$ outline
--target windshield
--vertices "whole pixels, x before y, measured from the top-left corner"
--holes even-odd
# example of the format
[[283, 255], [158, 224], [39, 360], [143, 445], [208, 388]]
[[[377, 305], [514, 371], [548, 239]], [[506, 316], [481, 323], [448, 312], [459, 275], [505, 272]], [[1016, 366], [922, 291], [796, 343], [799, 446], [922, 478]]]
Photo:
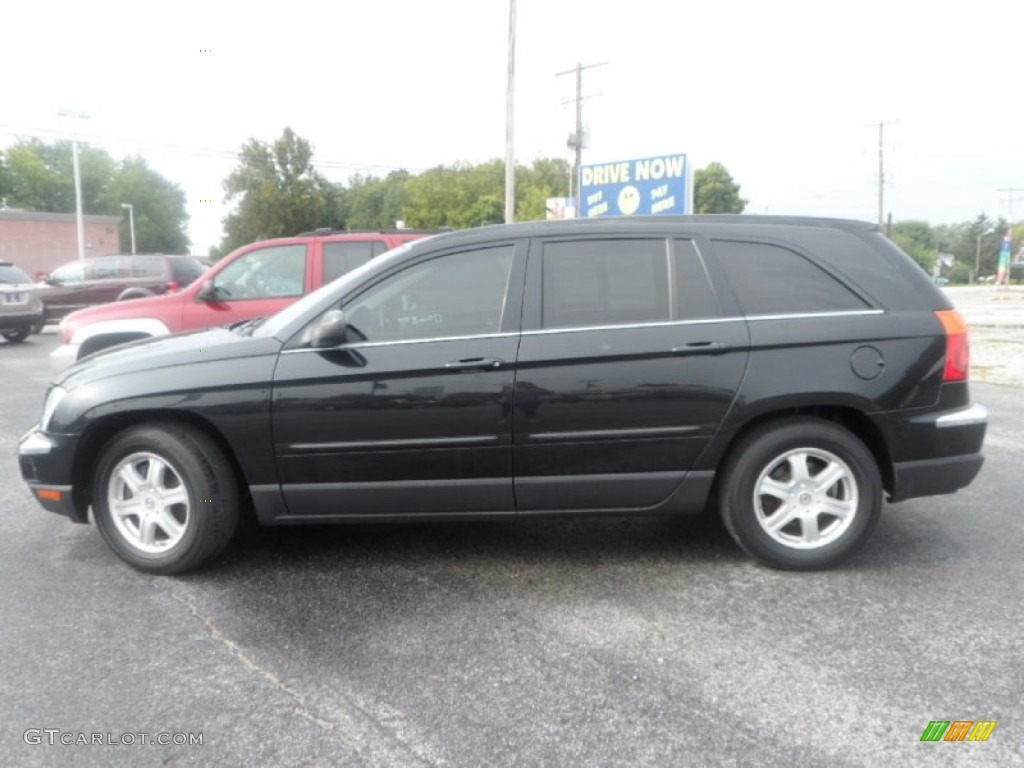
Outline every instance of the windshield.
[[0, 265], [0, 283], [15, 284], [25, 284], [34, 282], [21, 270], [13, 265]]
[[258, 337], [277, 336], [280, 331], [325, 301], [327, 296], [334, 295], [340, 299], [350, 288], [359, 284], [366, 276], [383, 267], [410, 250], [414, 243], [421, 243], [430, 238], [423, 238], [417, 241], [411, 241], [401, 245], [369, 261], [305, 296], [269, 318], [252, 331], [252, 335]]

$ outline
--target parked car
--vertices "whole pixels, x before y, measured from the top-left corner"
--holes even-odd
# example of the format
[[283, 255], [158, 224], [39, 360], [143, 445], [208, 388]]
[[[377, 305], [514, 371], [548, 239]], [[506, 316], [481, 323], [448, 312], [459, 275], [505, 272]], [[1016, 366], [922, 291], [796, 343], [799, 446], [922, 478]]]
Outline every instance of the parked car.
[[28, 275], [9, 261], [0, 261], [0, 333], [8, 342], [15, 343], [23, 341], [35, 329], [42, 323], [43, 312], [41, 303], [37, 294], [35, 285]]
[[61, 322], [59, 330], [62, 345], [51, 354], [51, 365], [56, 372], [88, 354], [125, 342], [187, 330], [200, 329], [273, 314], [302, 296], [376, 256], [405, 242], [425, 237], [429, 233], [413, 230], [362, 232], [337, 232], [329, 230], [317, 230], [294, 237], [261, 241], [240, 248], [217, 262], [204, 277], [180, 292], [164, 296], [155, 296], [128, 303], [109, 304], [72, 313]]
[[[873, 224], [809, 218], [712, 216], [597, 219], [487, 227], [413, 242], [367, 263], [269, 318], [128, 345], [91, 356], [57, 378], [46, 395], [41, 422], [19, 442], [21, 473], [42, 506], [84, 523], [90, 506], [102, 535], [118, 555], [140, 570], [171, 574], [194, 568], [223, 550], [249, 507], [262, 524], [512, 518], [551, 514], [693, 514], [716, 506], [733, 538], [754, 558], [781, 569], [812, 569], [836, 565], [862, 545], [881, 514], [883, 501], [954, 492], [970, 483], [981, 468], [987, 410], [969, 399], [967, 327], [942, 290]], [[243, 284], [240, 276], [210, 286]]]
[[91, 257], [64, 264], [45, 277], [40, 288], [40, 296], [44, 304], [46, 322], [54, 321], [77, 309], [98, 304], [157, 295], [177, 291], [189, 285], [207, 269], [200, 261], [190, 256], [150, 254]]

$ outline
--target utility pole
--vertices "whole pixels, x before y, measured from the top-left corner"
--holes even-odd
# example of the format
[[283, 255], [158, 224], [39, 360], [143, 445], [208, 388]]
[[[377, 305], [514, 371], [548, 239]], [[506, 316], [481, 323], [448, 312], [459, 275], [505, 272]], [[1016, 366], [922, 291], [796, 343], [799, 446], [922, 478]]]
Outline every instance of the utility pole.
[[884, 126], [897, 122], [899, 121], [878, 121], [878, 223], [880, 227], [885, 226], [884, 197], [884, 184], [885, 180], [884, 165]]
[[59, 112], [60, 116], [72, 118], [72, 152], [74, 187], [75, 185], [77, 242], [78, 259], [83, 260], [85, 256], [84, 222], [82, 198], [78, 143], [78, 119], [87, 119], [90, 114], [80, 111], [65, 109]]
[[1017, 193], [1024, 193], [1024, 188], [1003, 188], [996, 191], [1007, 195], [1007, 201], [1009, 208], [1009, 223], [1012, 227], [1013, 221], [1013, 205], [1016, 200], [1024, 198], [1016, 197]]
[[515, 54], [516, 0], [509, 0], [508, 50], [506, 111], [506, 146], [505, 169], [505, 224], [514, 222], [515, 200], [515, 161], [513, 135]]
[[[608, 65], [608, 61], [585, 65], [578, 63], [574, 69], [556, 73], [556, 77], [572, 74], [576, 76], [575, 91], [575, 131], [567, 145], [575, 150], [573, 176], [570, 180], [569, 197], [575, 199], [579, 194], [579, 187], [583, 142], [582, 107], [582, 70]], [[577, 198], [574, 203], [577, 217], [581, 208], [580, 202]]]

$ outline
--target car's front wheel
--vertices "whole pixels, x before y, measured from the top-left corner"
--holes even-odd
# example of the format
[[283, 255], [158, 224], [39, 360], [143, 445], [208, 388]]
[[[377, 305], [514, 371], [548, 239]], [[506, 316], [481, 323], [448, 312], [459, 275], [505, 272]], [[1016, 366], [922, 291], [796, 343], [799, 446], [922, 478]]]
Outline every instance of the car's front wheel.
[[719, 492], [721, 516], [730, 534], [744, 550], [757, 559], [775, 568], [808, 570], [826, 568], [839, 564], [861, 546], [874, 528], [882, 506], [882, 480], [874, 457], [859, 439], [840, 425], [818, 418], [793, 418], [758, 427], [740, 441], [726, 463]]
[[234, 535], [238, 522], [239, 494], [234, 472], [223, 452], [209, 436], [192, 427], [170, 423], [153, 423], [130, 428], [117, 435], [103, 450], [96, 468], [93, 489], [93, 507], [97, 526], [110, 547], [124, 560], [139, 570], [163, 574], [181, 573], [197, 567], [223, 550]]
[[2, 331], [0, 333], [8, 342], [17, 343], [24, 341], [28, 336], [30, 332], [30, 327], [26, 325], [26, 327]]

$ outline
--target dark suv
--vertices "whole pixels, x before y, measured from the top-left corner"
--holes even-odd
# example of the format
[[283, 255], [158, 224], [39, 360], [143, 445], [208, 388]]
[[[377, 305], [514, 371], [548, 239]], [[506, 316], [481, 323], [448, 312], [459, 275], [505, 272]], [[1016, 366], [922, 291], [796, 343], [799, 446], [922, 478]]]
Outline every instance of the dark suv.
[[82, 360], [57, 379], [46, 396], [41, 423], [20, 441], [20, 470], [42, 506], [85, 523], [90, 505], [102, 534], [120, 557], [141, 570], [173, 574], [195, 567], [227, 546], [243, 510], [251, 509], [262, 524], [528, 517], [545, 514], [692, 514], [716, 506], [734, 539], [752, 556], [777, 568], [810, 569], [836, 565], [865, 541], [888, 500], [954, 492], [970, 483], [980, 470], [988, 410], [969, 399], [967, 328], [942, 291], [874, 225], [850, 221], [768, 217], [713, 216], [598, 219], [491, 227], [442, 235], [395, 249], [301, 299], [270, 319], [126, 345]]
[[72, 311], [88, 306], [119, 300], [138, 298], [177, 291], [189, 285], [206, 270], [207, 266], [191, 256], [141, 254], [92, 257], [64, 264], [47, 276], [39, 292], [45, 308], [45, 318], [47, 322], [59, 319]]

